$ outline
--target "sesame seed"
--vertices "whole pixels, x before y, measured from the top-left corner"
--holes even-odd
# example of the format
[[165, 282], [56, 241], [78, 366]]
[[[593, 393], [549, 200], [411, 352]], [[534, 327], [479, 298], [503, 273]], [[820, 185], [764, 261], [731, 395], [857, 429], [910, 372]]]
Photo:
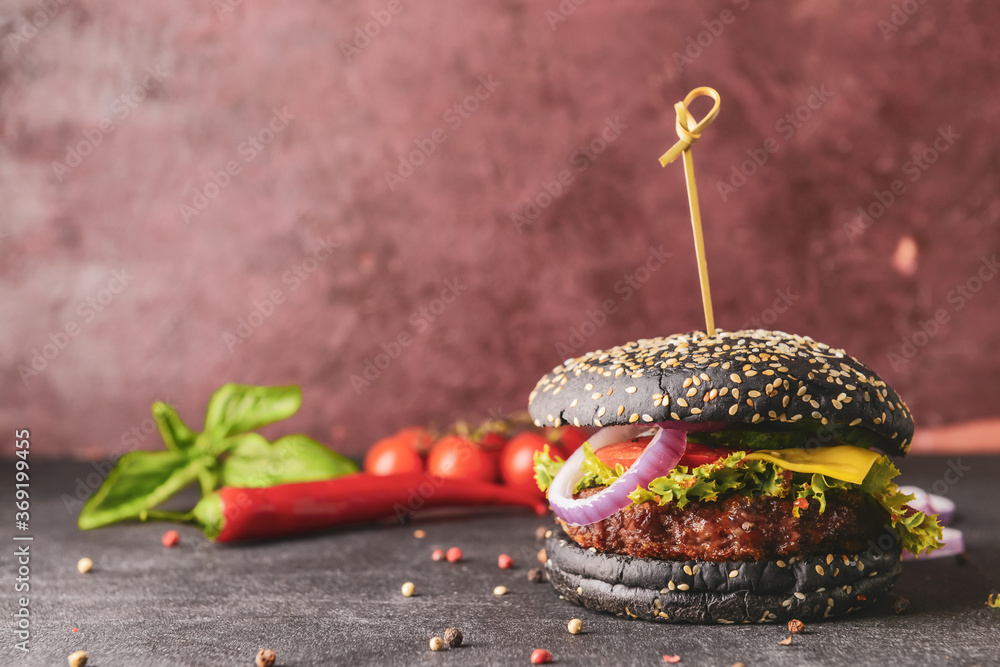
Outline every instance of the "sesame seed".
[[632, 386], [625, 388], [626, 393], [634, 393], [637, 391], [637, 387]]
[[634, 423], [638, 421], [639, 420], [639, 416], [637, 413], [633, 413], [629, 418], [629, 423]]
[[690, 378], [685, 379], [682, 385], [682, 388], [686, 388], [692, 385], [693, 381], [692, 378], [688, 377]]
[[686, 395], [687, 397], [691, 397], [695, 396], [698, 392], [697, 388], [693, 387], [691, 387], [688, 391]]
[[728, 409], [728, 414], [732, 416], [736, 414], [738, 410], [738, 405], [739, 404], [735, 403]]
[[591, 395], [592, 400], [596, 400], [602, 398], [602, 394], [600, 392], [596, 392]]
[[823, 567], [821, 565], [817, 564], [815, 567], [815, 571], [821, 576], [825, 576], [825, 571]]
[[682, 583], [682, 584], [677, 585], [677, 589], [682, 591], [686, 591], [689, 590], [690, 586], [686, 583]]
[[684, 398], [680, 398], [676, 400], [678, 404], [683, 407], [688, 407], [688, 403]]
[[734, 578], [738, 576], [739, 572], [739, 570], [733, 570], [728, 573], [729, 578]]
[[740, 376], [735, 373], [734, 373], [730, 375], [730, 377], [731, 381], [738, 384], [742, 382], [742, 380]]

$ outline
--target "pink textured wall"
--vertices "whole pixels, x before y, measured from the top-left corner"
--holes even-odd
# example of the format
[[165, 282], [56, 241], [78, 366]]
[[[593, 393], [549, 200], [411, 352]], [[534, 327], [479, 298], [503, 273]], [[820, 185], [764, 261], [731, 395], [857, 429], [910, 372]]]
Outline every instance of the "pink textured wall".
[[[1000, 247], [1000, 47], [997, 3], [691, 1], [419, 3], [406, 0], [337, 3], [209, 2], [134, 3], [24, 0], [4, 4], [0, 69], [0, 353], [0, 420], [6, 428], [30, 426], [37, 449], [50, 454], [121, 449], [123, 433], [143, 425], [153, 399], [168, 398], [196, 425], [211, 390], [227, 381], [301, 384], [304, 408], [291, 425], [353, 454], [395, 427], [519, 410], [536, 379], [567, 354], [703, 326], [681, 165], [660, 169], [656, 157], [674, 141], [672, 104], [697, 85], [713, 85], [723, 94], [722, 114], [695, 149], [718, 323], [731, 329], [761, 317], [767, 325], [843, 346], [884, 374], [908, 401], [922, 426], [997, 414], [1000, 337], [996, 324], [1000, 283], [991, 259]], [[384, 349], [396, 354], [387, 369], [358, 380]], [[422, 147], [413, 170], [399, 161]], [[859, 217], [859, 206], [876, 213], [869, 223]]]

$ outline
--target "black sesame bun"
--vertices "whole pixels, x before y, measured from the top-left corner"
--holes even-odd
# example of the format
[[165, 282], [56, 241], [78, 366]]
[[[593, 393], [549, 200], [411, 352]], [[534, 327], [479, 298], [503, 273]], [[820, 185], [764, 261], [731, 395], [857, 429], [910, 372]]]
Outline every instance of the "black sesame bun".
[[906, 454], [913, 436], [913, 422], [907, 405], [874, 371], [846, 353], [803, 336], [764, 330], [745, 330], [733, 332], [718, 331], [712, 337], [701, 331], [661, 338], [643, 339], [607, 350], [598, 350], [565, 362], [540, 380], [529, 398], [529, 411], [537, 426], [605, 426], [672, 421], [744, 423], [757, 430], [793, 432], [826, 428], [839, 440], [896, 455]]
[[545, 566], [548, 578], [562, 597], [596, 611], [660, 622], [721, 623], [784, 623], [793, 619], [811, 621], [861, 610], [870, 606], [891, 589], [901, 572], [900, 549], [898, 545], [886, 551], [873, 549], [866, 553], [848, 556], [831, 554], [775, 560], [732, 562], [672, 561], [598, 552], [582, 548], [560, 531], [553, 531], [546, 543], [547, 560]]

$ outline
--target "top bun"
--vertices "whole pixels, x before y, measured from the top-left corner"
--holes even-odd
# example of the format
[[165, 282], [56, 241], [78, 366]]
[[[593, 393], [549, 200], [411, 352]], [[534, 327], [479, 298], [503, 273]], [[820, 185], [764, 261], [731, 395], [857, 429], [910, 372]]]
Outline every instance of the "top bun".
[[564, 362], [540, 380], [529, 396], [529, 411], [537, 426], [558, 426], [569, 423], [579, 426], [606, 426], [645, 422], [741, 422], [762, 427], [769, 423], [817, 422], [837, 428], [861, 427], [879, 436], [877, 446], [888, 454], [906, 454], [913, 435], [913, 420], [905, 403], [874, 371], [844, 352], [806, 337], [768, 330], [743, 330], [734, 332], [718, 331], [713, 337], [699, 331], [662, 338], [643, 339], [607, 350], [598, 350]]

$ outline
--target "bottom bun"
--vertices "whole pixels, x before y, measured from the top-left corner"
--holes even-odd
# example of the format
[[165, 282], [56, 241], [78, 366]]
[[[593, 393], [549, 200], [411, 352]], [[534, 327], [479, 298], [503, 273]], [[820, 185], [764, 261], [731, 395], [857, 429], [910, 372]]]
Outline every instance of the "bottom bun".
[[548, 578], [563, 598], [592, 610], [647, 620], [671, 623], [782, 623], [792, 619], [812, 621], [865, 609], [891, 589], [901, 573], [901, 548], [897, 545], [887, 552], [875, 549], [863, 554], [847, 555], [834, 554], [793, 557], [783, 560], [722, 562], [661, 560], [606, 553], [580, 547], [560, 530], [553, 530], [546, 544]]

